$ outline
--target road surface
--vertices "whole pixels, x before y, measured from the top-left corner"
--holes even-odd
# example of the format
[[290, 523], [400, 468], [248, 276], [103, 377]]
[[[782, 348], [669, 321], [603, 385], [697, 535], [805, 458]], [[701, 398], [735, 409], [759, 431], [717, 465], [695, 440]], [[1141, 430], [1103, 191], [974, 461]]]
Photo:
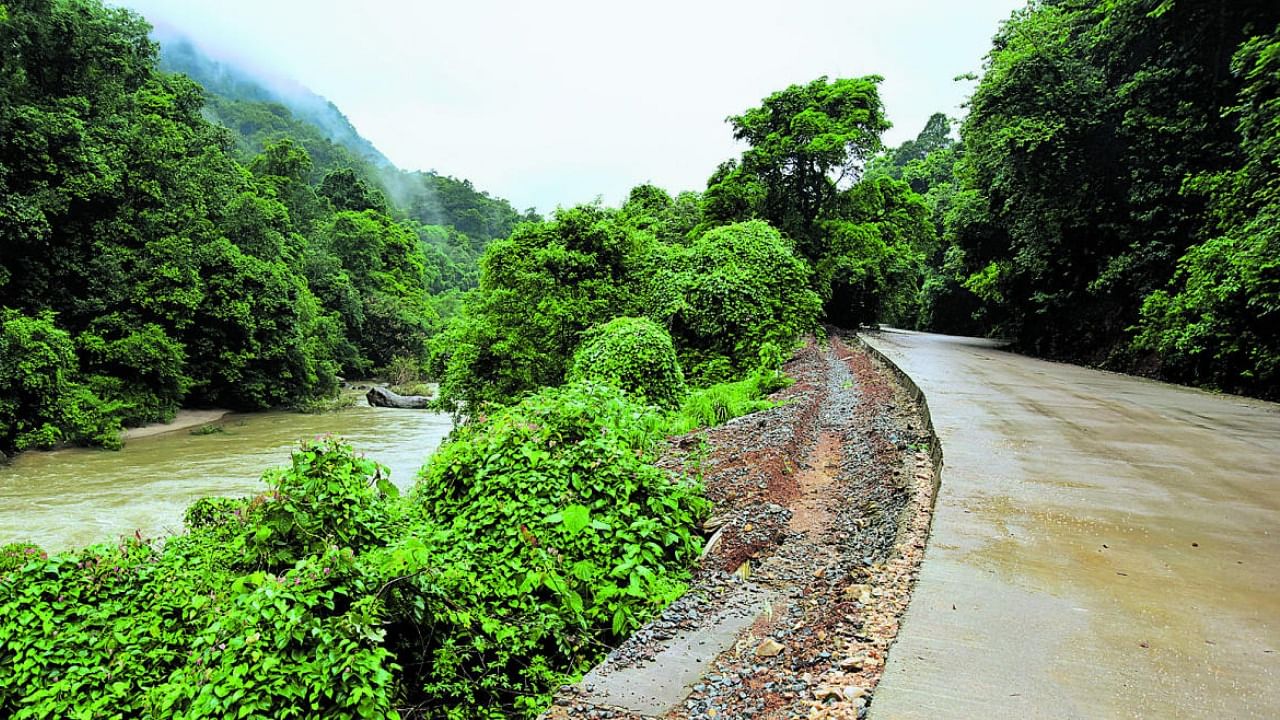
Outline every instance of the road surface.
[[1280, 718], [1280, 405], [1204, 392], [1010, 354], [983, 340], [884, 330], [865, 337], [916, 381], [926, 395], [945, 455], [937, 511], [919, 582], [872, 707], [871, 719]]

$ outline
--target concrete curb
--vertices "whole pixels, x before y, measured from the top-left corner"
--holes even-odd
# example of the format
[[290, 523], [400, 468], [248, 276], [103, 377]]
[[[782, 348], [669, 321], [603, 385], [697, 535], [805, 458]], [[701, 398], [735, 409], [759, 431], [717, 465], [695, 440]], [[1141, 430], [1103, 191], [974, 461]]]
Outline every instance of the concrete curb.
[[848, 337], [852, 342], [883, 364], [910, 393], [920, 409], [921, 418], [930, 439], [930, 456], [933, 472], [933, 491], [932, 506], [936, 506], [941, 483], [941, 474], [944, 463], [943, 448], [935, 429], [926, 396], [913, 379], [885, 354], [865, 340], [862, 332]]

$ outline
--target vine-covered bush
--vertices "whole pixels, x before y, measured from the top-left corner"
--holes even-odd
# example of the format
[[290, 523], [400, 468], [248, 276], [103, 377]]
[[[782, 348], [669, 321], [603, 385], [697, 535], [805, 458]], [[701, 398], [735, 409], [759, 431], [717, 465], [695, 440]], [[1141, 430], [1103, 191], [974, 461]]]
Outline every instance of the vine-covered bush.
[[[395, 664], [384, 638], [378, 588], [385, 582], [379, 568], [344, 543], [357, 543], [376, 518], [396, 518], [395, 506], [377, 484], [386, 471], [356, 456], [350, 447], [332, 440], [304, 444], [286, 470], [268, 473], [271, 491], [248, 502], [218, 501], [197, 503], [188, 516], [203, 522], [189, 533], [158, 543], [135, 537], [46, 558], [31, 546], [6, 546], [0, 557], [0, 705], [0, 717], [22, 718], [395, 718]], [[278, 538], [271, 561], [294, 555], [297, 561], [272, 573], [244, 551]], [[287, 533], [276, 532], [284, 513], [300, 522]]]
[[701, 547], [692, 527], [709, 506], [693, 483], [670, 476], [650, 462], [661, 436], [662, 418], [652, 409], [631, 401], [617, 389], [599, 384], [576, 383], [544, 391], [463, 428], [425, 467], [411, 499], [424, 515], [444, 526], [444, 536], [411, 535], [402, 551], [423, 574], [395, 588], [393, 605], [410, 623], [395, 634], [402, 638], [432, 637], [430, 649], [417, 648], [406, 674], [415, 676], [429, 708], [452, 707], [451, 718], [499, 718], [534, 715], [557, 685], [595, 662], [615, 643], [684, 591], [688, 568]]
[[508, 238], [491, 244], [480, 261], [480, 283], [444, 331], [432, 338], [427, 372], [440, 382], [440, 402], [453, 408], [462, 403], [473, 406], [491, 402], [507, 404], [542, 387], [561, 384], [584, 330], [625, 313], [633, 265], [652, 243], [652, 237], [623, 223], [616, 212], [589, 205], [558, 211], [553, 221], [520, 225]]
[[591, 329], [585, 335], [583, 343], [575, 353], [568, 375], [568, 381], [584, 380], [612, 385], [645, 402], [669, 408], [677, 405], [685, 391], [684, 379], [670, 335], [664, 328], [648, 318], [621, 317]]
[[332, 438], [304, 443], [288, 467], [266, 473], [267, 491], [249, 499], [201, 499], [187, 510], [188, 533], [155, 542], [138, 537], [48, 557], [34, 546], [19, 544], [0, 549], [0, 718], [362, 718], [441, 717], [452, 719], [534, 717], [557, 686], [572, 679], [679, 594], [701, 545], [693, 527], [709, 508], [695, 481], [672, 476], [652, 464], [667, 422], [662, 414], [606, 384], [574, 383], [532, 395], [519, 404], [465, 424], [425, 468], [411, 496], [398, 498], [383, 469]]
[[645, 314], [667, 321], [687, 375], [701, 384], [737, 379], [757, 365], [760, 350], [767, 342], [782, 348], [793, 348], [803, 334], [816, 328], [822, 300], [810, 288], [810, 269], [783, 236], [766, 222], [756, 220], [713, 228], [687, 246], [670, 246], [650, 255], [643, 274]]

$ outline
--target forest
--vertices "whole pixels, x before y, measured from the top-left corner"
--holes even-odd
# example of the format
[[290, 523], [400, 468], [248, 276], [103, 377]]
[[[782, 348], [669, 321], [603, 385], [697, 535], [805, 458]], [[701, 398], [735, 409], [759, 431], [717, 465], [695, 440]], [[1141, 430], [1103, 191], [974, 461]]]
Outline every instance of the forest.
[[945, 117], [937, 116], [917, 139], [874, 162], [868, 172], [903, 178], [928, 202], [939, 243], [919, 277], [917, 328], [1008, 337], [1021, 351], [1232, 392], [1275, 398], [1280, 377], [1280, 239], [1276, 227], [1280, 122], [1280, 8], [1269, 2], [1197, 3], [1170, 1], [1034, 2], [1001, 26], [954, 141]]
[[1009, 338], [1024, 352], [1273, 398], [1280, 359], [1280, 9], [1272, 4], [1115, 0], [1100, 3], [1032, 2], [999, 27], [963, 120], [935, 114], [912, 142], [885, 148], [881, 77], [819, 78], [776, 91], [727, 120], [744, 151], [718, 165], [699, 193], [637, 185], [620, 207], [580, 204], [543, 219], [449, 176], [395, 169], [323, 98], [298, 108], [177, 41], [160, 47], [139, 15], [90, 0], [6, 0], [0, 8], [0, 360], [0, 454], [77, 444], [119, 447], [120, 428], [169, 419], [180, 407], [306, 407], [333, 395], [340, 375], [359, 377], [406, 367], [439, 383], [438, 408], [454, 412], [459, 425], [402, 496], [378, 465], [338, 439], [307, 440], [254, 498], [205, 498], [187, 509], [185, 533], [166, 538], [131, 537], [62, 554], [17, 542], [0, 551], [0, 716], [19, 718], [89, 717], [534, 717], [551, 696], [681, 593], [702, 542], [695, 526], [710, 510], [696, 477], [675, 476], [655, 464], [666, 439], [768, 406], [768, 395], [788, 383], [781, 366], [806, 335], [875, 324]]
[[462, 291], [476, 284], [476, 260], [489, 240], [507, 235], [526, 215], [456, 179], [425, 173], [404, 173], [339, 144], [246, 81], [216, 83], [217, 93], [204, 91], [191, 76], [220, 80], [215, 68], [191, 51], [170, 53], [165, 63], [191, 74], [162, 71], [145, 22], [135, 15], [87, 2], [7, 3], [0, 33], [6, 46], [0, 97], [0, 309], [0, 454], [70, 443], [115, 446], [121, 427], [167, 420], [183, 405], [252, 409], [303, 405], [333, 393], [338, 375], [364, 376], [395, 363], [417, 363]]

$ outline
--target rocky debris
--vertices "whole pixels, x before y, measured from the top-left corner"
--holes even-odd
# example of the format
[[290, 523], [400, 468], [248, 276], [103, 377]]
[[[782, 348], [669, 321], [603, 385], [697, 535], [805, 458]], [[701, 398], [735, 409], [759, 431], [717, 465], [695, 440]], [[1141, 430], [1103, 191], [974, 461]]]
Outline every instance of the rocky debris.
[[929, 451], [932, 437], [909, 394], [862, 350], [850, 348], [837, 334], [826, 349], [810, 343], [786, 367], [796, 383], [775, 397], [783, 405], [675, 441], [661, 464], [675, 471], [700, 472], [716, 510], [702, 528], [711, 540], [688, 593], [608, 656], [601, 668], [620, 673], [653, 661], [672, 637], [687, 638], [728, 607], [750, 608], [747, 599], [769, 591], [774, 599], [732, 646], [718, 655], [699, 680], [683, 688], [666, 714], [640, 715], [600, 702], [588, 686], [566, 687], [545, 718], [760, 718], [864, 718], [914, 583], [931, 520], [934, 469]]
[[366, 397], [370, 406], [406, 409], [427, 409], [432, 401], [430, 397], [418, 395], [402, 396], [383, 386], [373, 386], [368, 390]]

